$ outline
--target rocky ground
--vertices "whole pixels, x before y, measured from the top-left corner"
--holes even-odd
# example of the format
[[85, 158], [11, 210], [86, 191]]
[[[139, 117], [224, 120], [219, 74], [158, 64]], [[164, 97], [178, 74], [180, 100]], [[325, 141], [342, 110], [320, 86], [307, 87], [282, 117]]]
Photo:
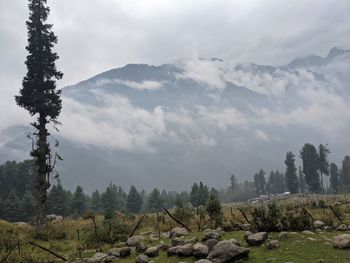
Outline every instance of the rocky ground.
[[220, 229], [215, 230], [207, 229], [201, 233], [190, 233], [184, 228], [177, 227], [166, 233], [161, 233], [160, 238], [157, 234], [145, 233], [130, 238], [124, 243], [119, 243], [109, 250], [102, 252], [97, 252], [90, 257], [73, 261], [74, 263], [101, 262], [134, 262], [138, 263], [153, 262], [189, 262], [204, 263], [247, 262], [267, 262], [272, 263], [283, 262], [328, 262], [333, 263], [350, 262], [350, 234], [349, 227], [345, 225], [341, 225], [334, 229], [334, 227], [327, 227], [322, 221], [314, 221], [315, 231], [306, 230], [302, 232], [283, 232], [273, 233], [261, 232], [253, 233], [249, 231], [239, 231], [225, 232]]

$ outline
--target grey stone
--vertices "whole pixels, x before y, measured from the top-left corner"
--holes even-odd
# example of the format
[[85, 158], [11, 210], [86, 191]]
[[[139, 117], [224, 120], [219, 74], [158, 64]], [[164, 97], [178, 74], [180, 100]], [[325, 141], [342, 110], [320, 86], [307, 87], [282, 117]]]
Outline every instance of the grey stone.
[[137, 256], [137, 257], [135, 261], [135, 263], [148, 263], [149, 261], [149, 257], [146, 255], [141, 255]]
[[137, 244], [135, 249], [137, 253], [142, 253], [149, 247], [145, 244], [143, 243], [139, 243]]
[[157, 257], [159, 254], [159, 248], [157, 247], [150, 247], [146, 249], [145, 254], [146, 255], [149, 257]]
[[343, 235], [336, 236], [331, 239], [331, 243], [332, 242], [334, 247], [343, 249], [350, 248], [350, 234], [341, 234]]
[[346, 231], [348, 228], [346, 224], [342, 224], [340, 225], [335, 229], [338, 231]]
[[325, 223], [319, 220], [317, 220], [313, 222], [313, 225], [315, 229], [322, 229], [325, 225]]
[[209, 251], [209, 253], [212, 249], [219, 241], [215, 239], [208, 239], [210, 240], [206, 240], [206, 241], [202, 243], [207, 246]]
[[170, 232], [170, 238], [177, 237], [179, 237], [184, 236], [188, 234], [188, 231], [184, 228], [178, 227], [173, 228]]
[[278, 248], [280, 245], [279, 246], [279, 241], [277, 240], [267, 240], [266, 244], [265, 244], [267, 249], [271, 250], [274, 249]]
[[190, 239], [185, 239], [177, 237], [174, 237], [171, 241], [172, 246], [176, 246], [188, 244], [190, 243], [193, 244], [197, 242], [198, 242], [198, 238], [196, 237], [194, 237]]
[[207, 257], [207, 256], [209, 252], [208, 247], [206, 245], [199, 243], [195, 243], [197, 244], [194, 244], [192, 248], [193, 252], [193, 256], [197, 258], [203, 258]]
[[210, 239], [214, 239], [219, 240], [221, 237], [220, 233], [218, 231], [209, 229], [205, 229], [207, 230], [203, 231], [204, 236], [203, 236], [202, 240], [203, 242]]
[[262, 244], [266, 241], [268, 237], [267, 232], [259, 232], [248, 236], [246, 240], [247, 244], [251, 246], [258, 246]]
[[136, 246], [138, 244], [144, 239], [143, 236], [135, 236], [128, 238], [128, 240], [126, 242], [127, 246]]
[[250, 250], [247, 248], [243, 248], [237, 245], [230, 241], [222, 241], [215, 245], [214, 247], [207, 257], [212, 263], [220, 263], [233, 262], [236, 260], [247, 257], [248, 255]]

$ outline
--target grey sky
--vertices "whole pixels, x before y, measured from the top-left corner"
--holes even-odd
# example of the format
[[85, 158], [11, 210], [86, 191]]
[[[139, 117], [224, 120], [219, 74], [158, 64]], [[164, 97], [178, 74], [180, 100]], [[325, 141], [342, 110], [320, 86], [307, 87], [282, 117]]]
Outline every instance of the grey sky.
[[[269, 65], [282, 65], [299, 56], [314, 54], [325, 56], [332, 46], [350, 49], [350, 0], [285, 0], [249, 0], [233, 1], [143, 0], [47, 0], [51, 10], [50, 21], [59, 40], [56, 50], [59, 54], [58, 68], [65, 74], [63, 80], [58, 83], [59, 87], [73, 84], [109, 69], [123, 66], [129, 63], [139, 63], [158, 64], [188, 60], [184, 67], [186, 77], [219, 89], [224, 86], [223, 80], [228, 80], [265, 94], [277, 101], [289, 98], [290, 94], [284, 91], [289, 82], [296, 87], [303, 87], [296, 96], [309, 102], [309, 107], [302, 107], [288, 111], [282, 105], [279, 111], [259, 111], [257, 117], [251, 119], [232, 108], [214, 109], [199, 109], [197, 114], [205, 116], [203, 127], [214, 125], [224, 130], [229, 126], [236, 126], [245, 133], [247, 129], [256, 133], [249, 135], [258, 141], [281, 144], [280, 139], [268, 133], [267, 127], [277, 125], [315, 125], [314, 129], [327, 136], [331, 133], [338, 144], [350, 145], [343, 135], [348, 134], [350, 108], [345, 98], [328, 91], [317, 91], [318, 82], [305, 73], [297, 78], [291, 73], [273, 78], [268, 75], [256, 76], [230, 69], [230, 65], [239, 62], [252, 62]], [[192, 119], [182, 112], [167, 112], [158, 107], [150, 111], [137, 107], [120, 98], [101, 94], [101, 98], [107, 101], [107, 107], [98, 109], [71, 99], [64, 99], [63, 126], [62, 135], [75, 141], [94, 143], [106, 148], [131, 149], [148, 149], [149, 142], [168, 133], [166, 123], [171, 122], [178, 126], [201, 127], [197, 122], [197, 116]], [[30, 119], [27, 113], [15, 105], [13, 96], [18, 93], [25, 70], [26, 21], [28, 13], [26, 0], [0, 0], [0, 130], [15, 124], [28, 124]], [[134, 88], [156, 90], [162, 85], [155, 82], [126, 82]], [[224, 60], [225, 70], [215, 64], [198, 60], [198, 57], [208, 58], [218, 57]], [[215, 140], [205, 133], [198, 139], [209, 147], [215, 147]], [[95, 121], [102, 116], [110, 117], [111, 121], [104, 126]], [[74, 127], [78, 122], [87, 131], [82, 136]], [[103, 126], [105, 137], [101, 138], [97, 128]], [[261, 126], [267, 130], [254, 129]], [[330, 120], [332, 125], [323, 125]], [[139, 132], [133, 133], [135, 126]]]
[[[324, 54], [333, 46], [347, 47], [349, 43], [350, 21], [350, 2], [346, 0], [330, 0], [312, 1], [308, 0], [290, 1], [254, 1], [250, 0], [240, 1], [187, 1], [183, 0], [171, 1], [164, 0], [146, 1], [124, 0], [68, 0], [52, 1], [47, 1], [52, 10], [50, 19], [54, 24], [54, 30], [60, 39], [57, 49], [61, 58], [58, 65], [65, 74], [64, 80], [60, 82], [60, 86], [74, 83], [108, 69], [121, 66], [128, 63], [143, 63], [160, 64], [192, 56], [215, 57], [243, 62], [252, 61], [263, 64], [283, 64], [297, 56], [313, 53]], [[2, 89], [17, 89], [25, 70], [24, 66], [26, 37], [27, 0], [8, 1], [2, 0], [0, 4], [0, 51], [2, 55], [0, 65]]]

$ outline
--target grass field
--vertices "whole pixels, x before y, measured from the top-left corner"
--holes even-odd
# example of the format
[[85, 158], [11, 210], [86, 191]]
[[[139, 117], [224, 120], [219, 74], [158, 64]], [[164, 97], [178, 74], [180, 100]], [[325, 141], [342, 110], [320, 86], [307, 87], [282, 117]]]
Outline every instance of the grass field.
[[[102, 243], [95, 247], [86, 245], [85, 240], [87, 231], [92, 231], [92, 223], [90, 220], [76, 219], [65, 219], [63, 222], [49, 225], [46, 233], [45, 240], [37, 236], [33, 227], [29, 226], [19, 226], [0, 220], [0, 262], [16, 263], [21, 262], [26, 263], [37, 262], [62, 262], [62, 261], [44, 251], [29, 244], [28, 241], [33, 241], [71, 260], [78, 258], [80, 256], [84, 258], [92, 256], [96, 251], [96, 247], [104, 253], [114, 245]], [[350, 233], [350, 231], [341, 232], [338, 231], [322, 232], [309, 235], [298, 232], [291, 233], [285, 240], [281, 240], [279, 249], [269, 250], [264, 246], [256, 247], [250, 247], [250, 251], [249, 258], [243, 261], [253, 263], [257, 262], [280, 263], [288, 262], [301, 263], [325, 262], [332, 263], [346, 263], [350, 262], [350, 250], [344, 250], [336, 249], [330, 244], [329, 239], [337, 235], [344, 233]], [[318, 220], [327, 220], [330, 222], [336, 222], [337, 218], [331, 218], [332, 214], [327, 207], [323, 208], [315, 207], [311, 203], [307, 207], [314, 217]], [[350, 206], [343, 197], [327, 199], [327, 202], [336, 203], [340, 198], [344, 201], [337, 209], [342, 215], [344, 222], [349, 223], [350, 215]], [[168, 257], [164, 251], [159, 256], [153, 259], [154, 262], [160, 262], [164, 263], [169, 262], [195, 262], [195, 258], [181, 258], [174, 256]], [[236, 208], [237, 204], [224, 205], [225, 216], [225, 220], [233, 216], [232, 220], [244, 222], [244, 220]], [[145, 232], [156, 232], [157, 228], [155, 227], [154, 220], [155, 215], [148, 215], [138, 231], [138, 234]], [[245, 231], [230, 231], [223, 233], [222, 238], [224, 240], [232, 238], [239, 240], [242, 246], [247, 246], [243, 238]], [[312, 200], [303, 198], [294, 197], [278, 201], [282, 205], [286, 205], [298, 203], [312, 202]], [[176, 224], [167, 218], [159, 228], [163, 231], [169, 230]], [[149, 245], [157, 245], [162, 241], [169, 244], [171, 240], [168, 238], [161, 238], [155, 241], [145, 240], [145, 243]], [[117, 260], [121, 263], [135, 262], [136, 252], [132, 252], [132, 255], [124, 259]], [[137, 217], [131, 220], [124, 216], [123, 219], [119, 219], [132, 226], [137, 222]], [[194, 231], [188, 235], [187, 239], [195, 236], [201, 239], [203, 233]], [[20, 250], [17, 246], [8, 257], [6, 261], [2, 261], [9, 254], [9, 250], [20, 241]], [[277, 239], [278, 232], [268, 234], [271, 239]], [[239, 203], [241, 207], [245, 206]]]

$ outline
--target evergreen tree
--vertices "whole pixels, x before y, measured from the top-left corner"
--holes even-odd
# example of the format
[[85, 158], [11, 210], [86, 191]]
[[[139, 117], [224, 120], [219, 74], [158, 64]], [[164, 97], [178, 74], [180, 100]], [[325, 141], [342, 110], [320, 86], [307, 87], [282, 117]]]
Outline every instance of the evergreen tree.
[[15, 191], [11, 191], [9, 194], [8, 198], [5, 200], [4, 215], [4, 219], [8, 221], [16, 221], [20, 220], [20, 214], [19, 216], [20, 206], [20, 200], [16, 194]]
[[34, 134], [36, 137], [35, 149], [31, 152], [31, 156], [35, 159], [35, 163], [38, 167], [37, 180], [37, 214], [36, 223], [39, 228], [46, 226], [47, 200], [47, 191], [50, 187], [49, 178], [54, 166], [52, 161], [50, 145], [47, 140], [49, 134], [46, 126], [49, 123], [58, 124], [57, 119], [60, 113], [62, 105], [60, 96], [61, 91], [57, 89], [55, 80], [61, 79], [63, 74], [56, 69], [55, 62], [59, 56], [51, 50], [57, 42], [57, 38], [53, 33], [51, 24], [46, 23], [50, 10], [46, 5], [47, 0], [29, 0], [29, 6], [30, 16], [27, 22], [28, 36], [28, 44], [26, 48], [29, 53], [26, 60], [27, 73], [22, 82], [22, 88], [19, 95], [15, 97], [17, 104], [27, 110], [31, 116], [37, 116], [37, 121], [31, 124], [36, 130]]
[[65, 191], [60, 183], [57, 183], [59, 184], [53, 186], [50, 191], [48, 197], [48, 212], [51, 214], [55, 214], [59, 215], [66, 216], [70, 214], [70, 208], [71, 204], [68, 199], [66, 191]]
[[81, 186], [77, 186], [73, 196], [72, 205], [72, 210], [79, 215], [82, 216], [86, 211], [87, 206], [86, 197]]
[[319, 170], [321, 178], [321, 184], [323, 193], [325, 191], [324, 186], [323, 174], [327, 175], [328, 177], [329, 173], [329, 166], [328, 155], [330, 152], [326, 145], [319, 144]]
[[299, 176], [298, 180], [299, 186], [299, 190], [301, 193], [305, 193], [306, 191], [307, 185], [306, 187], [305, 177], [302, 171], [302, 169], [299, 165]]
[[222, 211], [222, 207], [219, 200], [215, 195], [211, 194], [210, 195], [206, 205], [206, 210], [215, 228], [216, 228], [222, 224], [222, 219], [223, 215]]
[[131, 186], [127, 198], [127, 211], [131, 213], [139, 213], [141, 209], [143, 202], [141, 195], [138, 192], [135, 186]]
[[164, 200], [162, 200], [161, 195], [158, 189], [156, 188], [154, 188], [150, 195], [149, 195], [147, 203], [148, 203], [148, 207], [149, 211], [154, 212], [158, 212], [162, 211], [164, 203]]
[[102, 212], [102, 203], [100, 194], [98, 190], [97, 190], [92, 193], [90, 201], [90, 208], [93, 212], [98, 213]]
[[322, 192], [321, 191], [321, 186], [320, 177], [318, 172], [319, 168], [319, 157], [316, 149], [313, 144], [306, 143], [300, 152], [300, 154], [303, 164], [303, 172], [305, 176], [305, 181], [309, 188], [311, 192], [318, 193]]
[[259, 196], [266, 193], [265, 187], [266, 185], [265, 173], [264, 170], [260, 169], [260, 171], [254, 175], [254, 182], [256, 194]]
[[201, 205], [205, 205], [208, 199], [209, 195], [209, 188], [201, 182], [200, 181], [199, 185], [196, 183], [194, 183], [191, 189], [190, 198], [190, 200], [193, 206], [196, 207], [200, 206]]
[[36, 206], [35, 199], [32, 193], [28, 191], [23, 195], [21, 202], [20, 203], [20, 210], [19, 215], [20, 213], [21, 220], [26, 221], [31, 221], [35, 215], [35, 208]]
[[342, 162], [342, 173], [341, 180], [343, 185], [346, 186], [350, 185], [350, 156], [346, 155], [348, 156], [345, 156]]
[[296, 174], [295, 158], [294, 154], [290, 151], [288, 153], [287, 151], [285, 162], [284, 162], [286, 166], [286, 175], [285, 173], [286, 181], [286, 185], [289, 192], [293, 194], [298, 193], [298, 178]]
[[338, 194], [339, 192], [340, 186], [339, 173], [337, 165], [335, 163], [331, 163], [330, 166], [330, 187], [332, 191], [334, 194]]
[[230, 179], [230, 187], [233, 192], [236, 190], [237, 186], [237, 179], [235, 175], [233, 174], [231, 174]]
[[111, 183], [109, 183], [111, 184], [107, 187], [105, 192], [101, 194], [103, 195], [101, 197], [102, 201], [102, 205], [104, 212], [109, 211], [112, 213], [114, 213], [117, 209], [117, 204], [118, 194], [118, 190], [117, 186]]

